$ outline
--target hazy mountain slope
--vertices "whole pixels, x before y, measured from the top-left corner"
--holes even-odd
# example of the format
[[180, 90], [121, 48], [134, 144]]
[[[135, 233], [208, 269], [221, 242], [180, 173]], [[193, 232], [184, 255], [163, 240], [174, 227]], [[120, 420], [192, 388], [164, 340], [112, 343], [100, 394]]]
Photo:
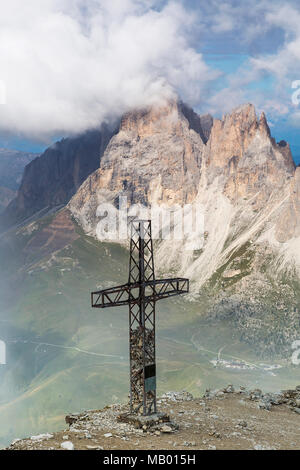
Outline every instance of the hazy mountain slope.
[[88, 176], [92, 172], [99, 167], [100, 159], [114, 131], [105, 125], [102, 125], [100, 130], [90, 131], [76, 137], [61, 140], [49, 148], [39, 157], [26, 166], [18, 194], [15, 200], [13, 200], [5, 212], [3, 218], [3, 222], [7, 226], [24, 219], [43, 209], [59, 206], [66, 204], [81, 184]]
[[24, 168], [29, 163], [38, 156], [38, 154], [7, 149], [2, 148], [0, 151], [0, 186], [4, 186], [13, 190], [17, 190], [20, 184]]
[[38, 154], [30, 153], [7, 149], [2, 148], [0, 151], [0, 212], [2, 212], [12, 199], [16, 196], [16, 192], [20, 184], [22, 176], [25, 166], [38, 156]]
[[14, 191], [6, 187], [0, 186], [0, 213], [7, 207], [9, 203], [13, 200], [17, 193]]

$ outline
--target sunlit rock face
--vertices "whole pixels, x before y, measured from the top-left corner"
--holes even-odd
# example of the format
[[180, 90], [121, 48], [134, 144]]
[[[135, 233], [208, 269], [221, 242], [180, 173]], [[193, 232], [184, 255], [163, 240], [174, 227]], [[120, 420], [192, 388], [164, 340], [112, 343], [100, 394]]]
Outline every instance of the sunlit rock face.
[[277, 144], [271, 136], [264, 112], [258, 119], [253, 105], [249, 104], [235, 110], [221, 120], [215, 120], [207, 146], [206, 153], [206, 159], [209, 169], [210, 181], [218, 175], [223, 175], [226, 179], [224, 190], [225, 194], [233, 203], [237, 203], [243, 198], [252, 198], [251, 204], [257, 209], [262, 207], [275, 189], [279, 190], [294, 173], [295, 168], [289, 145]]
[[[295, 168], [289, 145], [283, 141], [278, 145], [272, 137], [264, 113], [258, 118], [253, 105], [248, 104], [236, 109], [221, 120], [205, 116], [199, 116], [191, 109], [177, 101], [170, 101], [159, 106], [129, 112], [123, 116], [118, 133], [111, 139], [101, 160], [100, 167], [87, 178], [69, 204], [70, 211], [89, 234], [96, 235], [97, 209], [100, 204], [110, 202], [118, 209], [118, 195], [126, 196], [129, 205], [140, 204], [145, 206], [158, 205], [170, 207], [191, 204], [199, 206], [205, 216], [205, 248], [213, 241], [214, 248], [211, 254], [214, 261], [210, 260], [202, 272], [201, 279], [206, 279], [215, 269], [227, 238], [233, 236], [247, 225], [251, 232], [258, 233], [283, 212], [283, 206], [294, 180]], [[185, 254], [184, 258], [190, 264], [190, 254]], [[177, 250], [181, 243], [176, 243]]]
[[106, 201], [115, 202], [120, 194], [126, 197], [129, 204], [165, 204], [170, 206], [177, 203], [182, 205], [193, 201], [197, 194], [203, 160], [202, 156], [205, 147], [204, 138], [199, 116], [185, 106], [174, 101], [157, 107], [128, 113], [122, 118], [119, 131], [111, 140], [102, 158], [100, 168], [86, 180], [70, 203], [70, 208], [74, 215], [87, 230], [93, 233], [95, 229], [96, 208], [101, 202]]

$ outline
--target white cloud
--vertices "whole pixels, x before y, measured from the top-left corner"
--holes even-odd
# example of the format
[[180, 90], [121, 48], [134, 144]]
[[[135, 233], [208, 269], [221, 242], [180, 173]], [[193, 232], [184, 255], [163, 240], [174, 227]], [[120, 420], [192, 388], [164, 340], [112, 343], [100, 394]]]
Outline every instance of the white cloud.
[[5, 81], [7, 90], [7, 105], [0, 107], [0, 130], [37, 137], [58, 133], [78, 132], [97, 125], [103, 120], [130, 107], [144, 105], [177, 92], [188, 101], [199, 102], [206, 85], [217, 75], [205, 63], [201, 55], [188, 44], [195, 19], [179, 3], [171, 2], [160, 8], [160, 1], [127, 0], [25, 0], [11, 0], [7, 2], [2, 0], [0, 22], [0, 79]]
[[300, 14], [299, 5], [294, 5], [291, 3], [283, 4], [279, 7], [275, 5], [271, 7], [265, 17], [266, 23], [270, 29], [276, 27], [284, 31], [284, 41], [278, 49], [272, 53], [259, 56], [251, 59], [250, 63], [254, 72], [267, 74], [273, 78], [274, 84], [272, 88], [273, 97], [272, 99], [274, 120], [282, 115], [286, 115], [290, 124], [299, 128], [299, 106], [295, 105], [293, 98], [295, 91], [292, 87], [296, 80], [300, 80]]
[[276, 0], [254, 0], [241, 2], [240, 0], [212, 0], [205, 5], [199, 4], [199, 8], [205, 8], [205, 14], [207, 27], [214, 33], [219, 34], [235, 32], [236, 34], [234, 41], [240, 43], [249, 43], [264, 33], [268, 28], [265, 20], [265, 16], [269, 9], [279, 2]]
[[[278, 0], [253, 0], [251, 9], [248, 3], [235, 0], [212, 0], [206, 4], [176, 0], [25, 0], [1, 0], [0, 31], [0, 82], [6, 85], [6, 104], [0, 106], [0, 131], [37, 138], [76, 132], [99, 125], [101, 121], [136, 106], [142, 106], [175, 93], [200, 111], [209, 111], [217, 115], [245, 102], [253, 102], [259, 110], [264, 109], [274, 121], [282, 115], [299, 111], [292, 104], [291, 82], [300, 78], [300, 9], [296, 2], [282, 2]], [[249, 57], [236, 71], [224, 73], [214, 89], [214, 79], [221, 74], [207, 66], [201, 52], [201, 40], [205, 36], [206, 43], [217, 53], [223, 38], [227, 45], [232, 41], [233, 47], [238, 42]], [[284, 31], [283, 41], [272, 48], [272, 37], [276, 28]], [[273, 78], [269, 89], [260, 85], [268, 76]], [[269, 53], [261, 53], [258, 37], [262, 37], [262, 44]], [[272, 32], [265, 44], [263, 37]], [[299, 121], [295, 115], [294, 123]]]
[[[244, 102], [252, 102], [260, 112], [264, 110], [274, 122], [281, 120], [284, 115], [295, 127], [299, 121], [299, 107], [293, 104], [292, 97], [295, 90], [291, 89], [293, 81], [300, 79], [300, 12], [299, 1], [265, 0], [253, 0], [250, 9], [248, 2], [240, 2], [233, 0], [221, 2], [217, 0], [212, 0], [207, 14], [207, 25], [213, 33], [222, 38], [228, 38], [241, 44], [241, 48], [248, 57], [237, 70], [224, 74], [224, 86], [219, 88], [217, 92], [208, 97], [206, 105], [208, 110], [214, 114], [218, 114], [230, 111], [232, 107]], [[210, 9], [212, 5], [214, 12]]]
[[291, 87], [293, 74], [300, 73], [300, 10], [289, 4], [283, 6], [280, 8], [275, 8], [266, 14], [266, 22], [270, 28], [274, 27], [278, 27], [285, 31], [285, 41], [278, 50], [273, 53], [267, 55], [263, 55], [252, 59], [252, 64], [254, 69], [264, 71], [271, 73], [281, 81], [288, 79]]

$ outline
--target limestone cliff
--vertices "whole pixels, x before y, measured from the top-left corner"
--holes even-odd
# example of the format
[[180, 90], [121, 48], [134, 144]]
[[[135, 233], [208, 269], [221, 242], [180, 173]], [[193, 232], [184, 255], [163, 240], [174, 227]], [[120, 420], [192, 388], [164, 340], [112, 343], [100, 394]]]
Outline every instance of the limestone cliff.
[[[233, 234], [243, 226], [248, 225], [251, 232], [258, 233], [268, 222], [274, 211], [280, 218], [276, 232], [276, 240], [283, 241], [280, 231], [280, 219], [294, 227], [299, 227], [297, 216], [293, 211], [299, 203], [299, 195], [295, 189], [298, 184], [298, 178], [289, 145], [282, 142], [278, 145], [271, 135], [264, 112], [258, 120], [253, 104], [249, 104], [236, 109], [221, 120], [216, 119], [203, 131], [201, 118], [185, 106], [174, 101], [159, 107], [131, 112], [123, 116], [118, 133], [112, 138], [102, 158], [100, 167], [86, 179], [70, 202], [71, 211], [88, 233], [94, 235], [97, 221], [96, 208], [102, 202], [111, 202], [117, 205], [117, 196], [126, 196], [130, 204], [140, 203], [145, 205], [158, 204], [168, 205], [192, 203], [203, 206], [206, 216], [206, 247], [212, 241], [220, 244], [211, 251], [216, 263], [206, 263], [206, 268], [202, 272], [202, 281], [206, 280], [214, 271], [223, 250], [226, 239], [224, 235]], [[285, 237], [291, 238], [295, 232], [291, 229], [285, 232]], [[215, 223], [220, 227], [223, 234], [221, 243]], [[190, 254], [185, 254], [186, 264], [190, 265]]]
[[199, 117], [189, 109], [175, 102], [156, 108], [127, 113], [122, 119], [119, 131], [111, 140], [102, 158], [100, 168], [91, 175], [82, 185], [70, 203], [71, 211], [88, 232], [95, 234], [95, 218], [97, 206], [104, 201], [114, 202], [120, 194], [126, 197], [131, 204], [140, 203], [147, 205], [157, 203], [171, 205], [175, 203], [183, 204], [192, 202], [197, 195], [202, 165], [202, 157], [205, 146]]
[[274, 189], [279, 190], [294, 173], [295, 167], [289, 145], [279, 145], [272, 139], [264, 112], [258, 121], [254, 106], [250, 104], [235, 110], [221, 121], [215, 120], [211, 131], [211, 135], [207, 145], [206, 160], [209, 170], [210, 180], [214, 179], [217, 175], [222, 174], [226, 177], [225, 194], [233, 203], [237, 203], [243, 198], [252, 198], [252, 205], [257, 209], [261, 209]]

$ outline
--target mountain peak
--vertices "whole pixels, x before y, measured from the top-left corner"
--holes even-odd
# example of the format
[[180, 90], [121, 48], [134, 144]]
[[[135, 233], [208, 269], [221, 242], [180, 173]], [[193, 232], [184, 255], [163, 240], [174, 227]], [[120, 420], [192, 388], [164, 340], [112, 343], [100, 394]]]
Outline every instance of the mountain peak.
[[176, 99], [170, 99], [161, 103], [138, 109], [134, 109], [124, 114], [121, 120], [120, 131], [129, 132], [141, 138], [147, 137], [155, 133], [176, 132], [184, 119], [187, 121], [189, 129], [193, 130], [198, 134], [199, 134], [203, 142], [207, 141], [201, 125], [200, 116], [196, 113], [187, 105], [181, 101]]
[[244, 155], [257, 133], [258, 127], [258, 122], [254, 105], [248, 103], [232, 110], [232, 112], [223, 116], [222, 120], [216, 119], [214, 120], [208, 145], [209, 161], [214, 166], [224, 168], [226, 167], [233, 157], [240, 158]]
[[246, 123], [252, 124], [253, 122], [257, 121], [257, 117], [255, 107], [252, 103], [247, 103], [235, 108], [231, 111], [232, 112], [226, 114], [223, 118], [222, 120], [226, 122], [226, 121], [231, 120], [240, 120]]
[[267, 122], [267, 120], [266, 116], [264, 112], [262, 112], [259, 121], [259, 128], [261, 132], [266, 134], [269, 138], [271, 135], [271, 134], [269, 126]]

